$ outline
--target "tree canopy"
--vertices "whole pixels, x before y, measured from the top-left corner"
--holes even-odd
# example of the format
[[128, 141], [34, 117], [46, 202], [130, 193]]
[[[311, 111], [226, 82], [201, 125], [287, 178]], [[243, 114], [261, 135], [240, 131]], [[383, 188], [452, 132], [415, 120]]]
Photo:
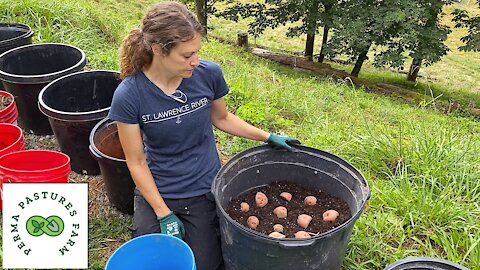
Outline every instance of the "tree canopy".
[[[453, 20], [456, 24], [455, 27], [463, 27], [468, 29], [468, 34], [464, 37], [461, 38], [461, 41], [465, 43], [465, 45], [458, 48], [461, 50], [466, 51], [480, 51], [480, 16], [470, 17], [466, 11], [457, 9], [453, 13], [454, 17]], [[480, 0], [477, 0], [478, 5], [480, 9]]]
[[[319, 61], [323, 61], [324, 54], [331, 58], [341, 55], [347, 57], [352, 61], [356, 61], [351, 75], [358, 76], [364, 62], [372, 55], [368, 53], [373, 50], [373, 64], [377, 67], [389, 66], [403, 70], [407, 57], [413, 59], [409, 74], [408, 79], [415, 81], [421, 66], [428, 66], [440, 60], [449, 50], [445, 43], [450, 32], [449, 28], [441, 23], [444, 5], [452, 4], [455, 0], [419, 0], [415, 1], [387, 0], [267, 0], [244, 4], [238, 1], [230, 0], [224, 0], [231, 4], [223, 11], [215, 14], [234, 21], [247, 18], [254, 18], [249, 24], [249, 33], [256, 37], [260, 35], [268, 28], [276, 28], [281, 25], [288, 25], [286, 35], [292, 37], [307, 34], [307, 40], [305, 50], [305, 56], [312, 57], [314, 37], [323, 26], [323, 38]], [[461, 39], [466, 44], [460, 48], [466, 50], [480, 51], [480, 16], [470, 17], [466, 11], [456, 10], [453, 17], [457, 27], [465, 27], [469, 29], [468, 35]], [[333, 36], [328, 39], [329, 34]], [[480, 0], [477, 1], [480, 7]]]

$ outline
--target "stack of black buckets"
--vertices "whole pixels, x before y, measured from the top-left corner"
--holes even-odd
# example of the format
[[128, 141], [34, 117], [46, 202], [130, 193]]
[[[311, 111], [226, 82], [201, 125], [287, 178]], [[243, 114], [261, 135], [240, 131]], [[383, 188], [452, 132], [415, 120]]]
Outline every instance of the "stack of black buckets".
[[[263, 145], [242, 151], [223, 166], [215, 178], [212, 189], [218, 208], [225, 264], [229, 270], [260, 269], [340, 269], [355, 222], [363, 211], [370, 196], [370, 190], [364, 177], [355, 167], [338, 157], [320, 150], [299, 145], [294, 153], [282, 152]], [[13, 95], [18, 108], [18, 124], [24, 131], [39, 135], [54, 134], [62, 152], [70, 157], [72, 170], [80, 174], [96, 175], [102, 173], [109, 201], [123, 213], [133, 214], [133, 195], [134, 185], [126, 165], [124, 154], [121, 148], [115, 122], [106, 118], [110, 107], [114, 91], [121, 81], [118, 72], [106, 70], [82, 71], [87, 61], [83, 50], [70, 45], [53, 43], [43, 44], [32, 44], [32, 31], [28, 26], [15, 23], [2, 23], [0, 27], [0, 78], [4, 89]], [[352, 212], [352, 218], [343, 224], [327, 232], [309, 239], [275, 239], [246, 228], [229, 217], [225, 210], [231, 199], [255, 187], [269, 184], [280, 178], [316, 188], [336, 196], [347, 202]], [[404, 269], [467, 269], [444, 260], [420, 257], [401, 260], [385, 268], [391, 270]]]
[[85, 54], [81, 49], [67, 44], [53, 43], [32, 44], [33, 32], [29, 26], [17, 23], [0, 23], [0, 78], [4, 90], [13, 95], [18, 111], [18, 125], [26, 132], [38, 135], [49, 135], [54, 134], [62, 152], [69, 156], [72, 170], [80, 174], [97, 175], [102, 173], [109, 201], [123, 213], [133, 214], [133, 196], [134, 184], [127, 168], [124, 155], [119, 142], [115, 123], [106, 119], [115, 89], [121, 82], [118, 71], [100, 70], [82, 71], [87, 62]]

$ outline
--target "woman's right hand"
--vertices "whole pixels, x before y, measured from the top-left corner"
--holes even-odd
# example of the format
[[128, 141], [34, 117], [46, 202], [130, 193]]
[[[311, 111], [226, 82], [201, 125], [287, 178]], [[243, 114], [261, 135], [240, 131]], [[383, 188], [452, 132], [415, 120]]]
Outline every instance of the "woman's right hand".
[[145, 199], [150, 205], [158, 218], [162, 233], [167, 234], [174, 235], [180, 238], [184, 235], [184, 229], [183, 224], [172, 212], [165, 203], [157, 188], [154, 180], [147, 163], [144, 152], [144, 146], [139, 125], [137, 124], [129, 124], [117, 122], [118, 133], [122, 147], [124, 152], [127, 165], [133, 180], [137, 188]]

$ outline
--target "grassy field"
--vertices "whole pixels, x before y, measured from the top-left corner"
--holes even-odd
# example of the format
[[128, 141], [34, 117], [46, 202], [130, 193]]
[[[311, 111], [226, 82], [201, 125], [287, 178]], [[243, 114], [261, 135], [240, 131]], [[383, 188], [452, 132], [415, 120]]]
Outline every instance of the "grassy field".
[[[451, 27], [453, 31], [449, 36], [447, 44], [451, 51], [442, 60], [428, 67], [422, 67], [420, 74], [421, 78], [415, 83], [406, 80], [406, 75], [387, 69], [377, 69], [372, 66], [373, 58], [373, 52], [369, 54], [370, 59], [366, 60], [359, 77], [374, 82], [390, 83], [408, 88], [417, 92], [447, 100], [456, 100], [466, 105], [472, 102], [480, 108], [480, 98], [478, 94], [480, 90], [480, 58], [476, 52], [462, 52], [457, 49], [463, 44], [459, 39], [467, 34], [467, 29], [453, 29], [454, 25], [451, 21], [451, 12], [457, 8], [464, 9], [475, 15], [480, 13], [475, 0], [465, 0], [445, 8], [444, 13], [443, 23]], [[306, 36], [292, 38], [284, 36], [289, 24], [274, 29], [267, 29], [263, 35], [255, 39], [250, 36], [250, 43], [261, 45], [277, 51], [285, 50], [301, 54], [305, 47]], [[237, 31], [248, 31], [248, 21], [233, 22], [220, 18], [211, 18], [210, 25], [212, 34], [236, 40]], [[354, 65], [344, 65], [328, 61], [325, 62], [336, 68], [350, 72]], [[323, 32], [321, 28], [315, 40], [316, 48], [314, 53], [319, 53]], [[411, 60], [407, 60], [404, 67], [408, 71]], [[243, 0], [242, 3], [257, 2], [253, 0]], [[218, 5], [221, 10], [226, 5]]]
[[[242, 50], [209, 39], [202, 48], [201, 57], [215, 61], [222, 66], [231, 91], [227, 98], [229, 109], [248, 121], [269, 131], [283, 133], [299, 138], [303, 144], [330, 152], [350, 162], [364, 174], [371, 188], [372, 195], [367, 208], [356, 223], [342, 269], [381, 269], [399, 259], [409, 256], [434, 256], [463, 264], [473, 270], [480, 270], [480, 183], [477, 178], [480, 170], [479, 141], [480, 124], [473, 119], [445, 115], [410, 105], [393, 98], [367, 93], [306, 72], [291, 69], [256, 57]], [[87, 69], [118, 69], [117, 49], [122, 38], [132, 26], [138, 25], [140, 17], [153, 1], [78, 0], [74, 1], [41, 0], [29, 1], [0, 0], [0, 20], [22, 22], [31, 26], [36, 33], [34, 42], [63, 42], [78, 46], [86, 52], [89, 62]], [[122, 215], [105, 203], [96, 203], [89, 210], [89, 269], [102, 269], [114, 249], [129, 238], [130, 217]], [[450, 59], [423, 70], [434, 78], [419, 82], [449, 94], [478, 98], [478, 71], [478, 54], [462, 54], [452, 50]], [[257, 143], [216, 132], [219, 151], [224, 159]], [[256, 40], [259, 44], [270, 46], [283, 43], [288, 50], [302, 50], [304, 41], [284, 38], [278, 34], [270, 33]], [[240, 27], [212, 18], [212, 34], [234, 37]], [[361, 76], [389, 81], [397, 75], [388, 71], [379, 71], [366, 67]], [[101, 186], [90, 183], [90, 195], [105, 196]], [[432, 74], [435, 67], [443, 72]], [[459, 5], [471, 6], [465, 1]]]

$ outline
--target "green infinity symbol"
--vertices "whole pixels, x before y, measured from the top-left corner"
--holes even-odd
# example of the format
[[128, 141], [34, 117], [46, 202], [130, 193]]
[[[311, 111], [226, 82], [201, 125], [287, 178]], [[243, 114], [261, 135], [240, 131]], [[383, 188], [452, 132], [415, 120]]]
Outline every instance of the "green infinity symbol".
[[29, 218], [27, 221], [26, 227], [29, 234], [33, 236], [40, 236], [44, 234], [54, 237], [59, 235], [63, 232], [64, 228], [64, 222], [60, 217], [56, 216], [50, 216], [46, 218], [37, 215]]

